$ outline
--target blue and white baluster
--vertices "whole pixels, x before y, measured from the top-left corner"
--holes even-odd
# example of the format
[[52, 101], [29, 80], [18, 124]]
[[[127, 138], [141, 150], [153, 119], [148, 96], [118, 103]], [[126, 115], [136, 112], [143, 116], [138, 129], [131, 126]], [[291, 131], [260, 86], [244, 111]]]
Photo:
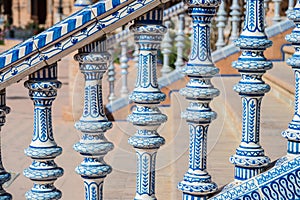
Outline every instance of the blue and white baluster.
[[230, 6], [231, 11], [230, 13], [231, 19], [230, 19], [232, 27], [231, 31], [231, 35], [229, 39], [231, 42], [237, 39], [239, 35], [240, 24], [241, 20], [241, 8], [238, 0], [233, 0], [232, 3], [231, 8]]
[[131, 28], [131, 30], [134, 34], [134, 38], [139, 47], [139, 63], [135, 88], [130, 97], [131, 100], [136, 103], [136, 107], [132, 113], [128, 116], [128, 120], [135, 126], [137, 130], [134, 136], [130, 137], [128, 143], [134, 147], [136, 151], [138, 166], [137, 170], [136, 191], [135, 200], [155, 200], [155, 169], [156, 155], [159, 148], [165, 142], [164, 138], [159, 135], [157, 131], [158, 127], [167, 120], [167, 116], [161, 113], [157, 105], [165, 99], [166, 95], [161, 92], [158, 86], [157, 77], [157, 52], [160, 47], [161, 42], [166, 29], [162, 24], [163, 9], [158, 8], [142, 16], [135, 20], [135, 24]]
[[185, 36], [184, 32], [185, 22], [185, 15], [184, 13], [180, 13], [178, 17], [178, 29], [176, 33], [177, 33], [175, 38], [177, 50], [177, 56], [175, 64], [176, 68], [179, 69], [183, 67], [184, 66], [183, 53], [185, 45]]
[[292, 12], [293, 12], [294, 6], [294, 0], [289, 0], [288, 3], [288, 10], [286, 12], [287, 15]]
[[294, 116], [292, 120], [289, 124], [288, 129], [282, 133], [282, 136], [286, 138], [288, 141], [287, 149], [287, 153], [290, 157], [299, 156], [300, 152], [300, 108], [299, 104], [300, 100], [299, 94], [300, 96], [300, 61], [299, 63], [300, 57], [300, 4], [300, 0], [297, 0], [297, 3], [293, 11], [288, 14], [289, 19], [294, 21], [295, 25], [296, 25], [294, 29], [291, 34], [286, 36], [286, 40], [292, 43], [295, 48], [295, 52], [292, 57], [287, 60], [287, 64], [291, 66], [294, 71], [295, 77], [295, 107]]
[[[0, 149], [0, 199], [3, 200], [10, 200], [12, 199], [12, 195], [6, 192], [3, 188], [3, 184], [8, 181], [9, 181], [11, 177], [10, 173], [6, 172], [3, 166], [2, 161], [1, 146]], [[6, 121], [6, 115], [10, 112], [10, 108], [6, 106], [6, 96], [5, 89], [4, 89], [0, 91], [0, 132]], [[1, 144], [1, 135], [0, 137], [0, 146]]]
[[281, 20], [280, 12], [280, 8], [282, 0], [273, 0], [274, 6], [274, 15], [272, 19], [272, 20], [274, 24], [280, 22]]
[[128, 64], [128, 60], [129, 60], [127, 56], [127, 47], [128, 43], [127, 41], [123, 41], [120, 43], [121, 47], [121, 54], [120, 61], [122, 83], [121, 92], [121, 96], [123, 97], [127, 97], [129, 92], [128, 87], [127, 81], [128, 75], [128, 69], [129, 65]]
[[242, 53], [238, 60], [238, 61], [233, 62], [233, 67], [241, 73], [241, 80], [234, 86], [234, 90], [241, 95], [243, 112], [242, 113], [242, 140], [239, 146], [236, 150], [236, 154], [230, 157], [230, 162], [235, 165], [235, 178], [236, 182], [242, 181], [250, 178], [262, 172], [264, 167], [269, 164], [270, 160], [264, 153], [264, 149], [260, 146], [260, 112], [262, 99], [265, 93], [267, 93], [271, 87], [262, 80], [262, 76], [267, 70], [272, 68], [272, 62], [266, 60], [263, 53], [265, 49], [271, 46], [272, 42], [265, 36], [264, 19], [265, 15], [264, 10], [264, 0], [247, 0], [247, 3], [245, 21], [243, 31], [239, 39], [235, 41], [236, 46], [241, 49]]
[[216, 43], [217, 49], [220, 49], [225, 46], [224, 30], [226, 25], [227, 19], [227, 12], [225, 10], [226, 5], [224, 0], [223, 0], [220, 5], [219, 9], [217, 13], [217, 19], [216, 17], [218, 32], [218, 39]]
[[167, 31], [162, 41], [161, 47], [163, 55], [163, 66], [161, 70], [162, 75], [165, 75], [172, 71], [172, 68], [170, 66], [169, 58], [172, 51], [172, 40], [170, 36], [170, 30], [171, 22], [170, 20], [166, 20], [165, 23], [165, 25], [167, 29]]
[[113, 149], [113, 144], [105, 138], [104, 133], [108, 130], [112, 128], [112, 123], [107, 120], [104, 111], [102, 92], [102, 81], [103, 75], [107, 69], [110, 56], [106, 51], [106, 42], [105, 38], [102, 38], [85, 46], [78, 51], [74, 58], [80, 63], [80, 70], [84, 75], [85, 79], [84, 106], [82, 116], [75, 124], [76, 129], [82, 132], [82, 136], [80, 141], [74, 145], [74, 149], [81, 154], [84, 158], [83, 162], [76, 168], [76, 172], [83, 178], [85, 190], [85, 200], [103, 200], [103, 184], [105, 177], [113, 170], [104, 160], [104, 156]]
[[108, 74], [107, 72], [108, 77], [107, 79], [109, 83], [109, 94], [108, 98], [109, 102], [113, 102], [116, 98], [115, 91], [115, 75], [116, 73], [115, 74], [114, 58], [113, 60], [114, 49], [112, 46], [108, 51], [112, 58], [110, 61], [108, 69]]
[[191, 49], [191, 53], [187, 64], [181, 71], [191, 79], [186, 86], [186, 87], [180, 90], [180, 94], [186, 97], [189, 102], [189, 107], [182, 114], [182, 118], [186, 119], [189, 126], [190, 141], [189, 152], [189, 168], [183, 179], [178, 185], [178, 189], [182, 191], [184, 200], [205, 200], [209, 194], [217, 190], [217, 186], [211, 179], [211, 177], [207, 171], [207, 137], [209, 124], [216, 118], [216, 113], [210, 109], [209, 104], [213, 98], [219, 95], [219, 90], [214, 87], [211, 82], [212, 77], [219, 72], [219, 69], [215, 67], [211, 57], [210, 36], [211, 29], [210, 28], [212, 19], [216, 13], [216, 9], [221, 2], [221, 0], [206, 0], [201, 3], [197, 0], [190, 0], [188, 3], [189, 14], [193, 20], [193, 32], [194, 37]]
[[25, 149], [25, 154], [33, 159], [33, 161], [29, 168], [24, 170], [24, 176], [32, 180], [34, 184], [31, 190], [26, 193], [26, 199], [31, 200], [49, 200], [60, 199], [62, 195], [60, 191], [54, 187], [54, 182], [63, 175], [63, 169], [57, 166], [53, 159], [62, 153], [62, 148], [57, 145], [54, 139], [52, 124], [52, 103], [55, 99], [57, 95], [57, 90], [63, 85], [57, 79], [57, 63], [53, 64], [45, 67], [30, 75], [29, 80], [24, 83], [25, 87], [29, 89], [29, 95], [34, 103], [34, 126], [32, 139], [31, 143], [27, 149]]

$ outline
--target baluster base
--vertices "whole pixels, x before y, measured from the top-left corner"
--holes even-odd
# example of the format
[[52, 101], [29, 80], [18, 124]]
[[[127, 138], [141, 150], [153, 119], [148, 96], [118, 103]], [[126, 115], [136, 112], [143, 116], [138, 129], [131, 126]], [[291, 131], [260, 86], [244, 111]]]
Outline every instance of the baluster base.
[[183, 193], [183, 197], [182, 200], [207, 200], [207, 196], [200, 196], [192, 195], [187, 193]]
[[30, 191], [26, 192], [25, 196], [27, 200], [56, 200], [61, 198], [62, 196], [62, 195], [61, 191], [55, 188], [53, 184], [53, 182], [42, 182], [44, 183], [34, 184], [34, 185], [32, 189]]

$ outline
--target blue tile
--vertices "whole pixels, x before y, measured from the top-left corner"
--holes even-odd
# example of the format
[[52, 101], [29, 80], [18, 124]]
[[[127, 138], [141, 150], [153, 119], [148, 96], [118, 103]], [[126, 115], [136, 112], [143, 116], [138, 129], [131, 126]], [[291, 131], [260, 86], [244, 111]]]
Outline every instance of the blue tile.
[[96, 8], [97, 13], [95, 14], [98, 16], [99, 16], [104, 13], [106, 12], [105, 3], [99, 3], [93, 6], [92, 7], [92, 8]]
[[78, 16], [82, 15], [82, 25], [90, 21], [91, 20], [93, 15], [92, 14], [91, 10], [87, 10], [85, 11], [84, 11]]
[[5, 67], [5, 62], [6, 58], [1, 56], [0, 59], [0, 67], [1, 69]]
[[112, 2], [113, 8], [118, 7], [116, 6], [120, 5], [120, 0], [112, 0]]
[[61, 30], [62, 32], [62, 28], [60, 27], [56, 27], [49, 29], [49, 31], [53, 31], [53, 40], [55, 40], [61, 37], [62, 35]]
[[71, 19], [65, 22], [65, 23], [69, 24], [68, 25], [67, 31], [69, 32], [73, 31], [76, 27], [76, 20], [75, 19]]
[[12, 57], [11, 62], [14, 62], [18, 60], [19, 58], [19, 49], [14, 49], [12, 52]]
[[38, 42], [37, 46], [39, 49], [45, 46], [46, 42], [46, 37], [48, 36], [44, 35], [48, 33], [43, 33], [43, 35], [41, 35], [41, 34], [34, 38], [37, 39], [38, 39]]
[[33, 52], [34, 46], [34, 44], [33, 41], [29, 42], [21, 45], [25, 47], [25, 55], [27, 55]]

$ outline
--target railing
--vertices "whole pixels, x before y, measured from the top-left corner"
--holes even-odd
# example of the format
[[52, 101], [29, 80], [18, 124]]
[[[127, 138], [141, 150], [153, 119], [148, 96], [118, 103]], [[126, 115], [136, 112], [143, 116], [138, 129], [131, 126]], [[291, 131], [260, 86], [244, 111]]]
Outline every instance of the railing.
[[[117, 101], [114, 89], [114, 67], [107, 49], [113, 50], [112, 44], [120, 35], [114, 36], [107, 40], [106, 35], [134, 19], [134, 23], [130, 28], [135, 40], [138, 58], [136, 85], [129, 98], [136, 105], [127, 119], [137, 128], [136, 132], [128, 141], [135, 149], [137, 157], [136, 199], [155, 199], [155, 176], [156, 156], [165, 140], [157, 131], [161, 124], [167, 121], [167, 116], [160, 111], [159, 105], [167, 96], [160, 91], [157, 76], [157, 55], [162, 41], [164, 60], [162, 71], [163, 77], [170, 73], [169, 58], [171, 41], [168, 34], [172, 13], [178, 16], [179, 23], [176, 37], [177, 57], [175, 64], [177, 71], [181, 70], [190, 80], [180, 92], [190, 104], [181, 116], [188, 122], [190, 136], [189, 157], [189, 168], [177, 188], [182, 191], [184, 200], [221, 199], [235, 198], [248, 199], [271, 199], [273, 194], [284, 198], [299, 197], [299, 111], [298, 106], [299, 98], [298, 25], [286, 39], [296, 47], [296, 53], [288, 62], [295, 70], [296, 86], [295, 115], [287, 130], [281, 134], [288, 139], [287, 156], [282, 158], [273, 168], [260, 143], [260, 110], [262, 98], [271, 88], [261, 79], [263, 75], [273, 64], [264, 57], [264, 51], [272, 45], [265, 33], [265, 11], [269, 1], [257, 0], [247, 0], [246, 11], [242, 33], [239, 35], [242, 7], [238, 1], [233, 0], [230, 9], [231, 33], [227, 40], [235, 42], [242, 52], [238, 60], [232, 64], [241, 74], [241, 79], [234, 89], [242, 98], [242, 142], [230, 160], [235, 166], [235, 180], [220, 191], [207, 171], [207, 150], [208, 128], [217, 115], [210, 107], [210, 102], [219, 94], [219, 90], [213, 86], [211, 80], [219, 71], [213, 63], [210, 35], [213, 17], [217, 14], [218, 41], [214, 41], [219, 50], [226, 44], [223, 34], [227, 16], [225, 0], [221, 5], [221, 0], [208, 0], [204, 1], [192, 0], [186, 3], [188, 13], [192, 18], [192, 43], [190, 56], [187, 63], [183, 63], [184, 19], [184, 4], [178, 4], [180, 9], [168, 10], [165, 14], [165, 26], [163, 26], [163, 1], [112, 1], [98, 2], [87, 7], [35, 37], [0, 55], [0, 98], [0, 127], [4, 126], [6, 114], [11, 110], [6, 106], [5, 88], [28, 75], [29, 79], [25, 83], [25, 87], [29, 89], [29, 95], [34, 104], [34, 126], [31, 144], [25, 151], [25, 155], [32, 158], [32, 163], [24, 172], [24, 176], [33, 181], [33, 187], [26, 194], [26, 199], [60, 199], [62, 194], [54, 185], [55, 181], [63, 175], [64, 170], [55, 163], [54, 159], [62, 153], [62, 148], [55, 143], [52, 125], [52, 104], [62, 83], [57, 80], [57, 61], [77, 48], [79, 52], [74, 56], [85, 79], [83, 112], [81, 117], [75, 124], [75, 128], [82, 133], [81, 140], [74, 145], [74, 149], [82, 155], [83, 161], [77, 166], [76, 171], [83, 179], [86, 200], [103, 199], [103, 186], [105, 178], [114, 168], [104, 161], [104, 156], [115, 147], [107, 140], [104, 134], [112, 128], [112, 123], [106, 117], [103, 103], [102, 88], [103, 75], [108, 70], [108, 80], [110, 84], [109, 102]], [[281, 185], [275, 192], [266, 193], [269, 183], [248, 183], [256, 178], [260, 179], [278, 168], [289, 168], [287, 173], [284, 169], [276, 176], [268, 176], [266, 181], [280, 182], [284, 181], [292, 185], [286, 193], [280, 192]], [[128, 97], [126, 44], [123, 40], [121, 54], [122, 82], [121, 95]], [[1, 186], [10, 179], [10, 174], [6, 172], [0, 161], [0, 199], [12, 199], [12, 195], [6, 192]], [[300, 0], [292, 11], [293, 1], [289, 1], [288, 8], [289, 18], [299, 25]], [[273, 22], [280, 20], [280, 1], [276, 0], [275, 5]], [[290, 180], [289, 174], [294, 180]]]

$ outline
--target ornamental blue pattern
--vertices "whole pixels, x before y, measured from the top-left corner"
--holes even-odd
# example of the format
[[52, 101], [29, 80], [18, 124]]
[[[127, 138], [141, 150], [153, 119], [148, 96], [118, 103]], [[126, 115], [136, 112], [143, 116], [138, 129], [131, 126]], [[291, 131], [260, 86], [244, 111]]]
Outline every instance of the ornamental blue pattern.
[[25, 154], [33, 159], [33, 161], [29, 168], [24, 170], [24, 176], [32, 180], [34, 184], [31, 190], [26, 193], [26, 199], [31, 200], [44, 200], [61, 199], [61, 192], [54, 187], [54, 181], [63, 175], [63, 169], [57, 166], [53, 159], [62, 153], [62, 148], [57, 146], [56, 142], [54, 141], [52, 125], [52, 116], [51, 111], [52, 103], [55, 99], [57, 95], [57, 89], [61, 87], [61, 82], [57, 81], [57, 63], [43, 68], [29, 76], [29, 80], [25, 82], [25, 87], [29, 88], [29, 95], [34, 103], [34, 127], [32, 140], [30, 146], [25, 150]]
[[300, 109], [299, 105], [300, 97], [299, 98], [300, 92], [299, 88], [300, 80], [300, 73], [299, 66], [300, 68], [299, 56], [300, 48], [299, 50], [298, 46], [300, 43], [299, 35], [300, 13], [300, 1], [298, 0], [294, 10], [289, 13], [288, 16], [291, 20], [293, 20], [296, 25], [295, 29], [293, 30], [291, 34], [286, 36], [287, 41], [292, 43], [295, 47], [295, 52], [292, 57], [287, 60], [287, 64], [291, 65], [294, 71], [295, 75], [295, 101], [294, 116], [292, 120], [289, 124], [288, 128], [286, 131], [282, 132], [282, 136], [286, 138], [288, 140], [287, 151], [288, 154], [294, 156], [298, 156], [300, 153], [300, 124], [299, 119], [300, 113]]
[[232, 64], [241, 74], [241, 80], [234, 86], [234, 90], [241, 96], [243, 109], [242, 114], [242, 139], [241, 143], [237, 149], [235, 155], [231, 156], [230, 162], [235, 165], [235, 181], [241, 181], [246, 180], [262, 172], [263, 168], [270, 163], [270, 159], [264, 155], [264, 150], [259, 143], [260, 139], [260, 110], [262, 98], [270, 89], [269, 85], [265, 84], [262, 77], [266, 70], [272, 68], [272, 63], [265, 58], [263, 52], [267, 47], [271, 46], [272, 42], [268, 40], [264, 32], [264, 12], [263, 8], [264, 4], [263, 0], [247, 0], [245, 22], [243, 31], [239, 39], [235, 41], [236, 46], [240, 47], [242, 53], [238, 60]]
[[257, 176], [242, 182], [238, 185], [236, 185], [231, 188], [227, 190], [223, 191], [210, 199], [211, 200], [222, 200], [226, 199], [247, 200], [261, 200], [294, 199], [300, 199], [300, 172], [299, 168], [300, 164], [300, 158], [299, 156], [295, 158], [287, 160], [283, 156], [284, 163], [280, 163], [280, 165], [276, 165], [272, 168], [265, 172], [258, 175]]
[[207, 199], [207, 196], [217, 190], [217, 185], [212, 181], [210, 176], [206, 169], [207, 147], [207, 133], [210, 122], [216, 118], [216, 113], [210, 109], [209, 103], [213, 98], [219, 95], [219, 90], [213, 87], [210, 79], [220, 71], [214, 65], [211, 58], [210, 35], [210, 26], [212, 18], [216, 13], [216, 9], [221, 1], [191, 1], [188, 3], [189, 13], [193, 20], [193, 39], [190, 58], [187, 64], [181, 71], [189, 77], [190, 77], [190, 80], [186, 87], [180, 90], [180, 94], [186, 97], [189, 101], [189, 107], [182, 114], [182, 118], [185, 118], [189, 125], [190, 140], [189, 153], [189, 168], [183, 179], [178, 185], [178, 189], [182, 191], [184, 200], [202, 200]]
[[85, 78], [85, 97], [83, 113], [79, 121], [78, 120], [75, 124], [76, 129], [82, 132], [81, 140], [73, 146], [75, 150], [81, 154], [84, 158], [83, 162], [76, 168], [76, 172], [84, 179], [85, 193], [85, 200], [102, 200], [103, 198], [102, 190], [104, 178], [113, 170], [103, 159], [106, 154], [113, 149], [113, 144], [105, 138], [104, 133], [108, 130], [112, 128], [112, 123], [108, 121], [104, 113], [102, 91], [102, 81], [103, 75], [107, 69], [110, 56], [106, 51], [106, 43], [105, 38], [101, 38], [101, 39], [87, 45], [80, 49], [78, 54], [76, 54], [74, 58], [80, 63], [80, 69]]
[[160, 90], [157, 83], [156, 73], [157, 61], [157, 52], [166, 29], [162, 24], [163, 11], [160, 7], [155, 10], [151, 11], [135, 20], [135, 24], [131, 28], [134, 34], [135, 41], [139, 48], [139, 59], [137, 77], [135, 88], [129, 98], [137, 105], [132, 114], [128, 116], [128, 120], [138, 129], [134, 136], [130, 137], [128, 141], [136, 150], [137, 156], [137, 170], [136, 193], [135, 200], [155, 200], [155, 170], [156, 154], [161, 145], [163, 145], [165, 141], [157, 132], [158, 127], [167, 120], [167, 116], [161, 113], [158, 107], [158, 104], [165, 99], [165, 95]]

